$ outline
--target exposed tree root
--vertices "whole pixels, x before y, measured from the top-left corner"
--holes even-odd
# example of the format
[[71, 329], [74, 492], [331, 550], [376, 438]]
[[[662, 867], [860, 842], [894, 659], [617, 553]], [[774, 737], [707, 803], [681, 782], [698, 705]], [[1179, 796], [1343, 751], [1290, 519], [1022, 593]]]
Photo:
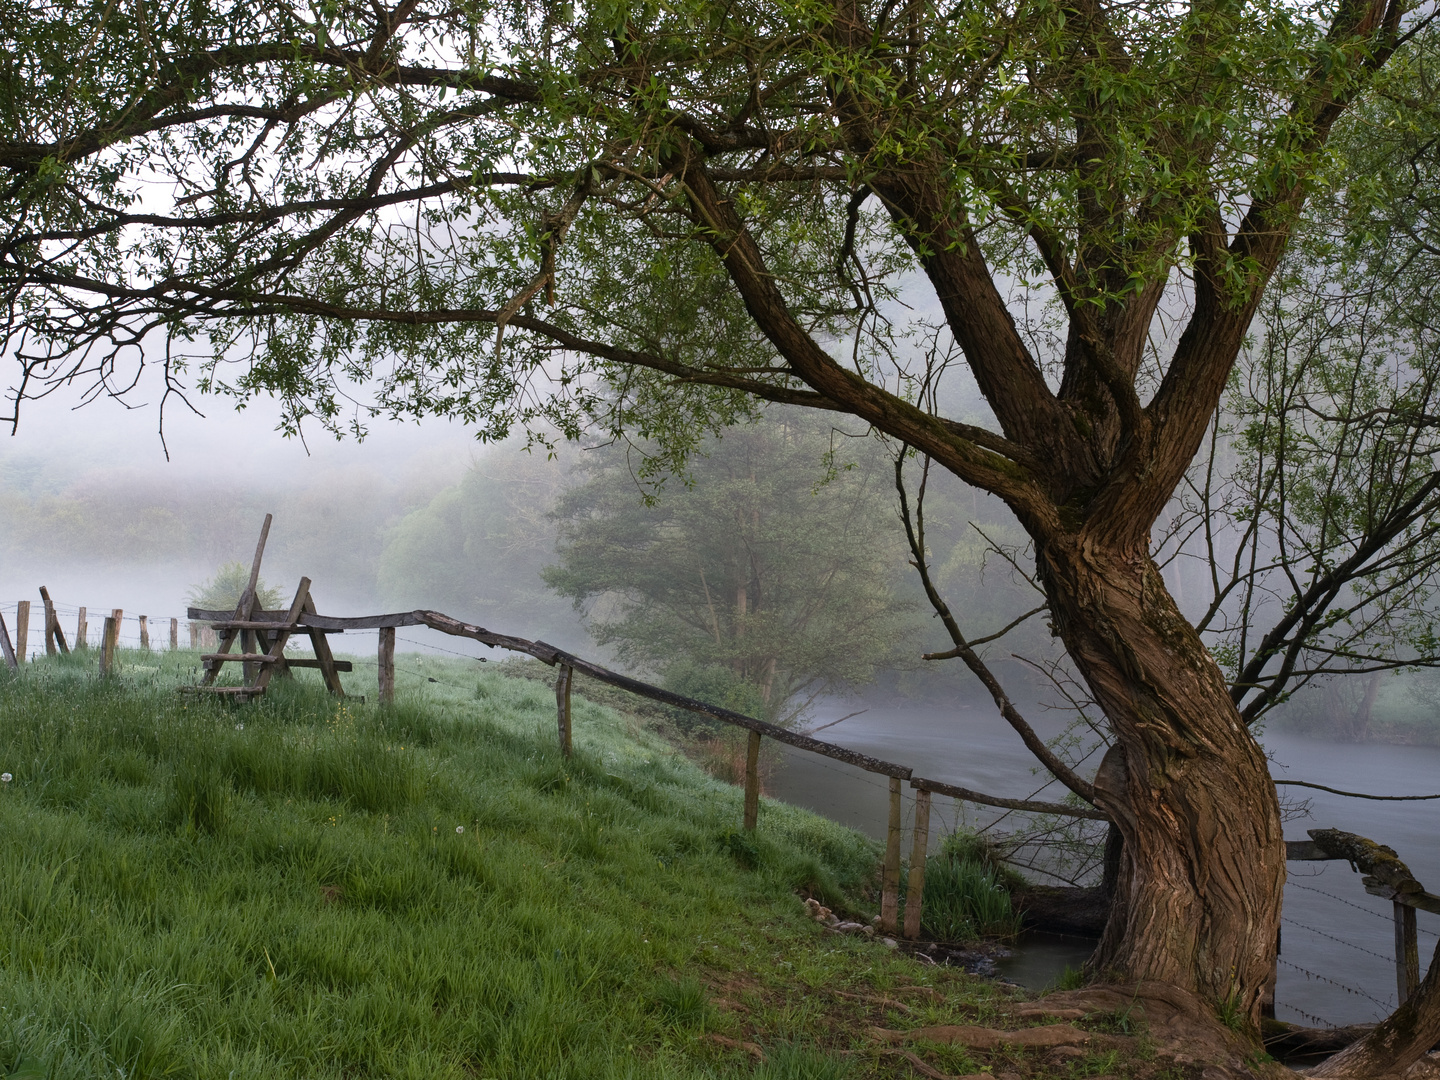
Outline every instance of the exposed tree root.
[[1130, 985], [1096, 985], [1077, 990], [1057, 992], [1042, 999], [1033, 1007], [1044, 1007], [1053, 1015], [1059, 1010], [1080, 1009], [1088, 1017], [1106, 1014], [1123, 1027], [1131, 1022], [1144, 1027], [1158, 1052], [1180, 1064], [1204, 1065], [1205, 1080], [1228, 1080], [1235, 1077], [1282, 1077], [1294, 1075], [1280, 1065], [1260, 1060], [1255, 1047], [1247, 1037], [1224, 1026], [1210, 1008], [1189, 992], [1169, 984], [1149, 981]]

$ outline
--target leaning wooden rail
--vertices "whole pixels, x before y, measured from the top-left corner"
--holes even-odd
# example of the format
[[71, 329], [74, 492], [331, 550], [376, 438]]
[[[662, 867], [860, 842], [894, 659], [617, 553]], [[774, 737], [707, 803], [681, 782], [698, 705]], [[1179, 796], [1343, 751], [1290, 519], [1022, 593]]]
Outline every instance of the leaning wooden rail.
[[468, 637], [488, 645], [526, 653], [552, 666], [559, 665], [646, 698], [743, 728], [786, 744], [851, 764], [868, 771], [907, 781], [913, 773], [911, 768], [818, 740], [748, 716], [659, 688], [602, 667], [541, 641], [532, 641], [498, 634], [433, 611], [415, 611], [415, 615], [427, 626], [453, 636]]
[[1109, 815], [1095, 807], [1082, 807], [1045, 801], [1010, 799], [993, 796], [954, 785], [923, 778], [912, 778], [910, 784], [912, 788], [948, 796], [959, 800], [976, 802], [1000, 808], [1105, 821], [1109, 821]]

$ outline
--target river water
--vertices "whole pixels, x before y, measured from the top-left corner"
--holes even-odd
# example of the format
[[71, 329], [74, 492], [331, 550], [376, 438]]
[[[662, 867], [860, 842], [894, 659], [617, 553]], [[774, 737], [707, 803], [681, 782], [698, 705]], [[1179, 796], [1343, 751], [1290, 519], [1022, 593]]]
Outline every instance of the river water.
[[[1347, 863], [1289, 863], [1276, 998], [1278, 1018], [1311, 1025], [1348, 1024], [1380, 1019], [1394, 1008], [1396, 997], [1392, 904], [1367, 894]], [[914, 768], [918, 774], [999, 795], [1031, 798], [1043, 784], [1025, 747], [992, 708], [976, 703], [951, 708], [928, 705], [875, 705], [816, 736]], [[1376, 794], [1431, 794], [1440, 792], [1440, 748], [1332, 743], [1269, 730], [1261, 736], [1276, 776]], [[1305, 839], [1308, 828], [1335, 826], [1392, 846], [1431, 892], [1440, 892], [1440, 803], [1386, 803], [1348, 798], [1290, 786], [1281, 795], [1300, 812], [1284, 825], [1287, 839]], [[767, 792], [883, 840], [886, 827], [888, 791], [885, 779], [819, 756], [787, 749], [782, 763], [767, 780]], [[1054, 980], [1066, 965], [1079, 966], [1090, 945], [1077, 939], [1024, 939], [1002, 972], [1014, 981], [1038, 990]], [[995, 820], [995, 812], [962, 807], [937, 795], [932, 813], [932, 847], [959, 822], [975, 826]], [[1440, 917], [1418, 912], [1422, 974], [1435, 951]], [[825, 703], [814, 713], [817, 727], [864, 706], [838, 701]], [[907, 786], [905, 852], [909, 851], [910, 794]], [[1062, 791], [1054, 784], [1039, 795], [1057, 799]]]

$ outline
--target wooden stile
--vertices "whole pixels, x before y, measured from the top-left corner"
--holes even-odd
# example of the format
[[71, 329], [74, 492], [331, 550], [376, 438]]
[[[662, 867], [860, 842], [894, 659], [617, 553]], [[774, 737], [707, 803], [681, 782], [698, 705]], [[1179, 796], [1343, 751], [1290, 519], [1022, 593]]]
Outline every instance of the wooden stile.
[[904, 935], [910, 939], [917, 939], [921, 933], [923, 894], [926, 862], [928, 850], [928, 832], [931, 803], [931, 792], [922, 789], [915, 793], [915, 817], [913, 829], [912, 849], [905, 906]]
[[394, 652], [396, 635], [394, 627], [381, 627], [378, 632], [378, 696], [380, 704], [385, 705], [392, 704], [394, 700], [395, 682]]
[[57, 647], [60, 653], [68, 655], [70, 651], [61, 627], [52, 601], [45, 586], [41, 586], [39, 590], [44, 606], [45, 632], [44, 636], [47, 655], [56, 655]]
[[[256, 605], [255, 591], [259, 578], [259, 572], [265, 546], [273, 518], [272, 514], [266, 514], [253, 560], [248, 584], [237, 605], [234, 615], [234, 620], [249, 620]], [[221, 633], [216, 653], [222, 657], [230, 652], [239, 637], [239, 631], [231, 629]], [[223, 659], [206, 664], [206, 671], [201, 686], [212, 686], [222, 667]], [[245, 681], [248, 686], [256, 675], [248, 664], [245, 669]], [[242, 644], [242, 651], [253, 651], [248, 641]]]
[[[320, 670], [322, 666], [319, 660], [307, 658], [295, 658], [285, 657], [284, 662], [284, 672], [277, 670], [276, 675], [284, 673], [288, 675], [288, 669], [295, 668]], [[351, 661], [333, 660], [334, 671], [341, 673], [349, 673], [353, 671], [353, 665]]]
[[172, 617], [170, 620], [170, 651], [177, 651], [179, 646], [178, 643], [178, 618]]
[[886, 848], [883, 865], [880, 931], [892, 935], [897, 932], [898, 916], [902, 829], [902, 811], [901, 780], [892, 776], [889, 781], [889, 817]]
[[88, 631], [87, 608], [81, 605], [78, 609], [75, 643], [76, 650], [88, 649]]
[[746, 759], [743, 813], [743, 826], [745, 831], [752, 832], [757, 828], [760, 790], [758, 764], [762, 737], [760, 733], [752, 730], [748, 733]]
[[555, 688], [559, 745], [562, 756], [569, 758], [572, 753], [572, 701], [573, 669], [568, 665], [558, 665]]
[[145, 615], [138, 615], [140, 643], [141, 649], [148, 651], [151, 649], [148, 625], [148, 617]]
[[17, 619], [14, 645], [18, 663], [26, 663], [28, 656], [28, 637], [30, 610], [30, 600], [19, 600], [17, 604]]
[[0, 651], [7, 666], [13, 671], [18, 671], [18, 663], [12, 642], [2, 613], [0, 613]]

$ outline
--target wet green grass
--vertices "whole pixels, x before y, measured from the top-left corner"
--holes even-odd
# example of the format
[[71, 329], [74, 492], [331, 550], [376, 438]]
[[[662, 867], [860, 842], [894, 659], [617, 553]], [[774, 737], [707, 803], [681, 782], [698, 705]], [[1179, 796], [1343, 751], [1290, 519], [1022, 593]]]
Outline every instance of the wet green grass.
[[[120, 678], [99, 682], [91, 655], [32, 665], [21, 679], [0, 679], [0, 842], [0, 1076], [18, 1071], [35, 1077], [558, 1077], [843, 1076], [870, 1072], [808, 1042], [804, 998], [765, 1021], [777, 1038], [764, 1066], [702, 1038], [718, 1022], [696, 973], [765, 968], [773, 951], [778, 974], [817, 987], [864, 976], [883, 985], [896, 959], [873, 944], [827, 938], [802, 918], [797, 892], [840, 903], [871, 879], [876, 852], [860, 836], [807, 813], [766, 802], [758, 838], [736, 841], [741, 793], [708, 778], [621, 715], [577, 699], [575, 757], [562, 761], [555, 747], [553, 698], [544, 686], [486, 671], [470, 661], [401, 657], [398, 704], [389, 708], [332, 700], [308, 671], [247, 706], [177, 694], [174, 686], [194, 681], [195, 653], [123, 655]], [[367, 682], [361, 666], [346, 684]]]

